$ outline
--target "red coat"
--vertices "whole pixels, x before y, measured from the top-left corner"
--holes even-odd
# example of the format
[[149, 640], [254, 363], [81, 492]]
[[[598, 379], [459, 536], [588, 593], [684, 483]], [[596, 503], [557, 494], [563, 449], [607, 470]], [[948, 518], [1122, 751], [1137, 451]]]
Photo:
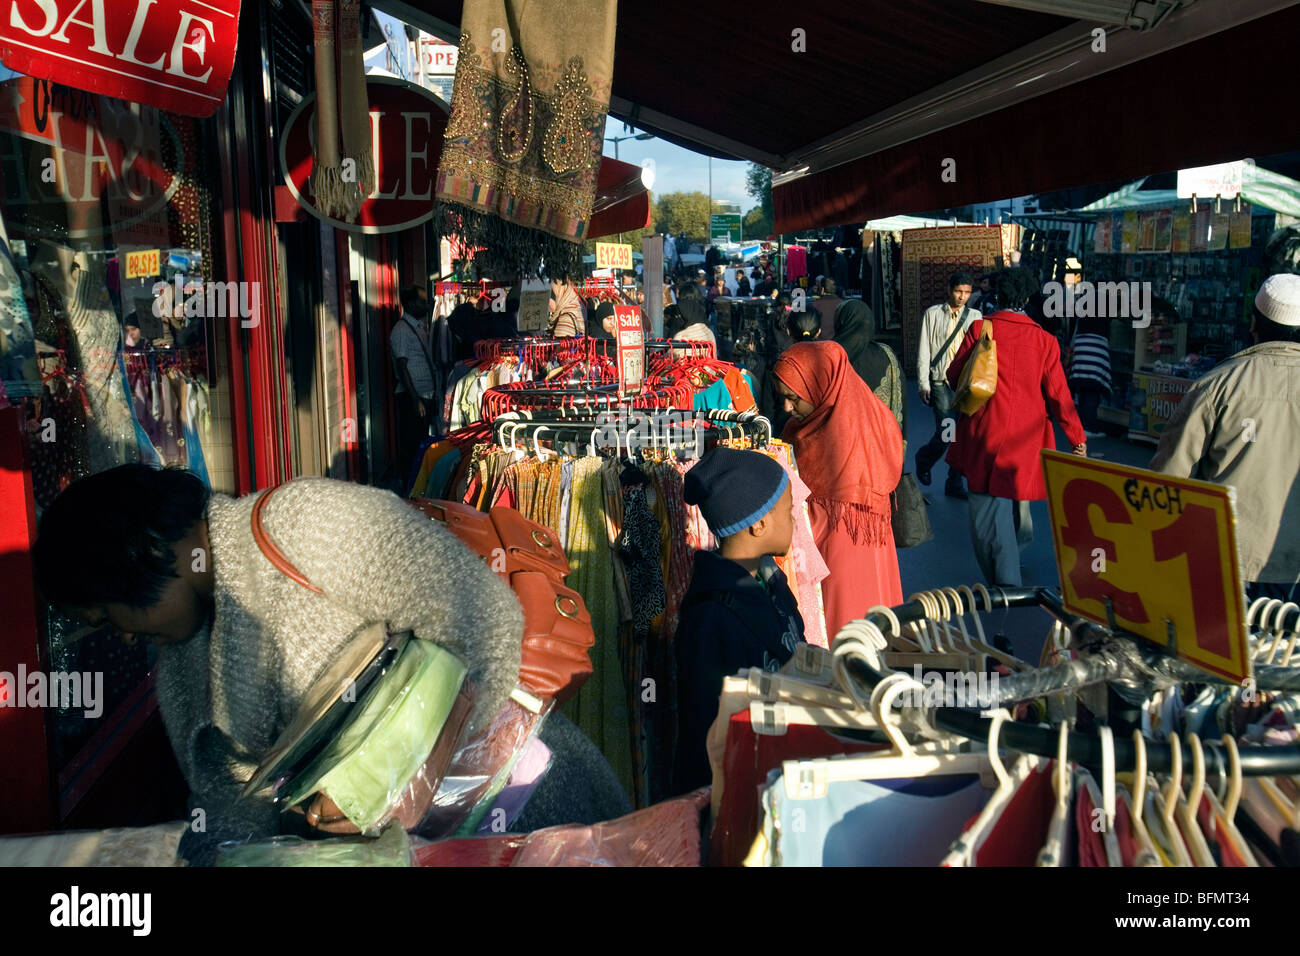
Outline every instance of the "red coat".
[[1051, 415], [1061, 426], [1074, 445], [1085, 443], [1085, 435], [1073, 403], [1060, 360], [1060, 350], [1056, 339], [1021, 312], [1000, 311], [973, 323], [948, 370], [948, 379], [954, 390], [985, 321], [993, 321], [993, 337], [997, 345], [998, 375], [996, 390], [986, 405], [973, 416], [959, 415], [955, 440], [947, 452], [947, 462], [965, 475], [970, 491], [1021, 501], [1043, 500], [1047, 497], [1039, 450], [1056, 447]]

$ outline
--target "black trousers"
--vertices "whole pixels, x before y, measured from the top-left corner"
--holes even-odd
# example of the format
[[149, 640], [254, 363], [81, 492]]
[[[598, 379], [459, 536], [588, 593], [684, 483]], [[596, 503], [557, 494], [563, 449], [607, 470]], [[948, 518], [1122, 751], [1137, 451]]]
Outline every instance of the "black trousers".
[[[929, 470], [945, 456], [949, 443], [944, 440], [944, 431], [955, 438], [956, 412], [954, 407], [955, 393], [946, 383], [931, 383], [931, 406], [935, 421], [936, 429], [934, 434], [927, 443], [917, 451], [918, 470]], [[949, 485], [960, 485], [961, 473], [950, 466], [948, 480]], [[951, 425], [945, 426], [951, 420]]]

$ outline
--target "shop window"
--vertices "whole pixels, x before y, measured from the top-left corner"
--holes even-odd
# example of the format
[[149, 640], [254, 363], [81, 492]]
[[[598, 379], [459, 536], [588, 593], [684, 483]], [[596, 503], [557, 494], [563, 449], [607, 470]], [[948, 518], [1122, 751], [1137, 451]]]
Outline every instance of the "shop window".
[[[188, 468], [210, 484], [210, 470], [229, 467], [229, 428], [213, 416], [214, 350], [227, 316], [242, 306], [238, 292], [214, 281], [212, 224], [210, 124], [13, 73], [0, 84], [0, 208], [7, 240], [0, 258], [0, 401], [24, 407], [37, 515], [73, 480], [132, 461]], [[83, 707], [56, 712], [50, 727], [53, 766], [60, 769], [139, 687], [153, 664], [155, 651], [147, 645], [126, 646], [115, 633], [85, 633], [80, 625], [47, 608], [48, 669], [54, 671], [104, 674], [99, 717], [88, 717]], [[104, 507], [149, 510], [148, 501], [105, 502]], [[67, 574], [77, 574], [76, 555], [68, 555]]]

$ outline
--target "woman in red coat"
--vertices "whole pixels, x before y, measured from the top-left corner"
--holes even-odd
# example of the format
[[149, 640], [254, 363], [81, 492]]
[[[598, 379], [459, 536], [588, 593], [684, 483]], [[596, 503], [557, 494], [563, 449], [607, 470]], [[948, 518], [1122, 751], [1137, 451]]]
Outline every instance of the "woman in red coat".
[[1061, 363], [1058, 342], [1024, 313], [1025, 304], [1037, 289], [1035, 274], [1023, 268], [1002, 269], [993, 279], [999, 310], [972, 325], [948, 370], [948, 380], [955, 390], [985, 322], [992, 322], [998, 365], [996, 393], [975, 415], [961, 415], [948, 457], [950, 463], [968, 479], [971, 534], [976, 557], [989, 584], [1018, 587], [1022, 584], [1019, 555], [1031, 542], [1033, 532], [1029, 502], [1047, 499], [1039, 451], [1056, 447], [1052, 419], [1059, 422], [1078, 455], [1086, 456], [1086, 437], [1072, 400]]

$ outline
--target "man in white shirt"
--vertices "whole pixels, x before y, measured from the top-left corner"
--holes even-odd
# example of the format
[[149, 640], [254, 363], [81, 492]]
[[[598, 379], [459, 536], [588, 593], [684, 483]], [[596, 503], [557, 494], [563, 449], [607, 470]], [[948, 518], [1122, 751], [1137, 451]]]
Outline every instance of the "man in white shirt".
[[[959, 348], [970, 325], [981, 314], [965, 305], [971, 296], [973, 281], [969, 273], [957, 272], [949, 277], [949, 294], [946, 301], [930, 307], [923, 315], [919, 339], [917, 372], [919, 389], [923, 401], [932, 407], [937, 428], [930, 441], [919, 449], [916, 456], [916, 475], [921, 484], [930, 485], [932, 468], [946, 453], [949, 441], [955, 438], [954, 394], [946, 379], [948, 368]], [[944, 494], [962, 499], [967, 498], [961, 475], [950, 466]]]
[[406, 469], [424, 437], [429, 434], [430, 424], [438, 418], [432, 335], [429, 320], [429, 305], [426, 289], [412, 284], [401, 291], [403, 313], [390, 332], [390, 345], [396, 373], [397, 415], [398, 473], [404, 478]]

